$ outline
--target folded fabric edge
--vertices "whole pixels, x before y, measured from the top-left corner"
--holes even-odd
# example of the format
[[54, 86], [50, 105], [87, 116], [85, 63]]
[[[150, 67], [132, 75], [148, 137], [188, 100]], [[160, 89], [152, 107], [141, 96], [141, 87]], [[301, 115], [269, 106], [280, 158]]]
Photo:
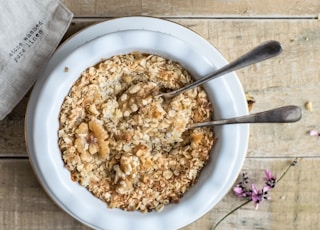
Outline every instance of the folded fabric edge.
[[[55, 48], [48, 54], [48, 60], [43, 64], [43, 68], [39, 71], [39, 75], [43, 72], [46, 66], [49, 61], [51, 56], [52, 56], [59, 44], [63, 38], [64, 35], [68, 29], [70, 25], [74, 15], [63, 3], [59, 1], [54, 12], [56, 16], [57, 15], [63, 15], [63, 19], [59, 17], [59, 20], [64, 20], [65, 24], [63, 28], [59, 27], [59, 38], [57, 38], [55, 44], [54, 43]], [[0, 100], [0, 104], [4, 105], [2, 106], [0, 105], [2, 112], [1, 110], [0, 116], [0, 120], [2, 120], [6, 118], [18, 104], [22, 99], [28, 92], [32, 87], [36, 81], [32, 82], [29, 82], [28, 87], [27, 85], [26, 90], [18, 96], [16, 98], [14, 103], [6, 104], [4, 104], [4, 102]]]

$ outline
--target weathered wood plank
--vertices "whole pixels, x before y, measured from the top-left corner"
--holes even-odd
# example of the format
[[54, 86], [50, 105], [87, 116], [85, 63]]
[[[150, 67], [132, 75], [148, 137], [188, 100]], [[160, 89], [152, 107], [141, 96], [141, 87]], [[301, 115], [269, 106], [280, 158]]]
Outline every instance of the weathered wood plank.
[[104, 0], [77, 1], [73, 0], [63, 0], [62, 2], [74, 13], [76, 17], [113, 17], [139, 15], [143, 15], [163, 17], [247, 17], [316, 17], [320, 11], [320, 2], [316, 0], [297, 0], [299, 1], [281, 0], [277, 1], [273, 0], [250, 1], [250, 0], [239, 1], [221, 0], [214, 1], [198, 0], [168, 0], [164, 1], [154, 0], [134, 0], [126, 1]]
[[55, 205], [40, 186], [35, 176], [27, 159], [16, 159], [8, 160], [0, 159], [0, 210], [0, 229], [79, 229], [88, 229], [79, 223]]
[[5, 119], [0, 121], [0, 157], [13, 156], [26, 156], [26, 148], [24, 134], [24, 124], [25, 112], [29, 96], [30, 95], [26, 95], [21, 101], [14, 109]]
[[[318, 229], [318, 221], [320, 216], [319, 191], [320, 164], [319, 137], [308, 136], [308, 131], [312, 129], [320, 130], [320, 93], [318, 89], [320, 82], [320, 64], [319, 60], [320, 46], [320, 1], [316, 0], [266, 0], [256, 1], [246, 0], [242, 1], [224, 0], [207, 1], [203, 0], [134, 0], [126, 1], [104, 0], [61, 0], [76, 16], [64, 39], [89, 25], [115, 17], [139, 15], [162, 17], [179, 23], [195, 31], [220, 50], [227, 60], [231, 61], [260, 42], [271, 39], [278, 40], [283, 44], [284, 51], [281, 56], [237, 72], [245, 91], [251, 94], [256, 100], [252, 113], [288, 104], [296, 104], [303, 108], [303, 119], [296, 124], [251, 125], [249, 149], [243, 170], [247, 171], [252, 181], [262, 185], [264, 169], [269, 168], [279, 175], [291, 160], [296, 156], [305, 157], [286, 176], [270, 194], [272, 199], [262, 204], [256, 211], [252, 204], [248, 204], [226, 219], [218, 229], [313, 229]], [[28, 99], [28, 94], [7, 118], [0, 123], [0, 229], [88, 229], [60, 209], [45, 193], [36, 179], [27, 159], [24, 137], [24, 117]], [[241, 199], [237, 198], [230, 191], [218, 205], [199, 220], [187, 226], [182, 230], [208, 229], [234, 207], [242, 203]], [[304, 108], [305, 101], [313, 102], [313, 112], [309, 111]]]
[[[258, 125], [252, 125], [248, 156], [305, 156], [319, 156], [319, 138], [308, 136], [307, 132], [312, 129], [320, 130], [320, 106], [318, 85], [320, 84], [320, 68], [318, 55], [320, 51], [320, 23], [316, 20], [224, 20], [176, 19], [175, 21], [193, 30], [198, 33], [219, 49], [226, 58], [231, 61], [257, 44], [263, 41], [272, 39], [280, 41], [284, 47], [283, 54], [275, 58], [237, 72], [245, 90], [257, 99], [253, 109], [253, 113], [279, 106], [290, 104], [295, 104], [302, 107], [304, 111], [303, 119], [299, 122], [294, 124]], [[28, 99], [28, 95], [6, 119], [0, 122], [0, 156], [14, 156], [26, 154], [23, 129], [24, 123], [24, 115]], [[98, 22], [102, 20], [74, 20], [66, 36], [66, 38], [87, 26]], [[313, 112], [306, 111], [303, 107], [306, 101], [311, 101], [314, 108]]]
[[[292, 168], [283, 179], [269, 194], [272, 199], [261, 204], [257, 211], [251, 202], [225, 220], [221, 225], [219, 229], [235, 229], [239, 230], [252, 229], [286, 229], [291, 230], [304, 228], [305, 229], [317, 229], [320, 216], [319, 192], [320, 158], [308, 158], [300, 160], [296, 166]], [[20, 159], [12, 160], [5, 160], [3, 158], [0, 162], [0, 229], [88, 229], [58, 208], [44, 192], [38, 183], [27, 160]], [[278, 176], [283, 172], [292, 159], [276, 158], [265, 159], [263, 158], [247, 158], [242, 170], [247, 171], [251, 183], [257, 183], [259, 187], [263, 185], [264, 170], [268, 168]], [[184, 228], [184, 230], [201, 229], [208, 229], [229, 211], [243, 202], [240, 198], [236, 198], [230, 191], [217, 206], [199, 220]]]
[[[224, 28], [221, 22], [217, 23], [209, 23], [208, 40], [217, 47], [228, 60], [232, 60], [248, 50], [253, 46], [261, 42], [268, 40], [279, 40], [283, 45], [283, 52], [280, 56], [238, 71], [237, 73], [245, 91], [248, 92], [256, 98], [256, 102], [252, 112], [262, 111], [271, 108], [290, 104], [294, 104], [302, 107], [304, 111], [303, 119], [299, 123], [289, 124], [265, 125], [251, 125], [251, 131], [249, 151], [249, 156], [278, 156], [315, 155], [319, 156], [319, 150], [320, 142], [315, 138], [309, 137], [307, 133], [310, 129], [320, 129], [318, 122], [320, 120], [319, 99], [320, 94], [317, 86], [320, 81], [320, 72], [319, 61], [317, 57], [320, 50], [320, 24], [318, 21], [306, 20], [300, 20], [286, 21], [278, 20], [244, 21], [239, 20], [226, 23]], [[314, 112], [309, 112], [304, 109], [304, 104], [308, 101], [313, 102]]]
[[[320, 77], [317, 56], [320, 50], [320, 23], [316, 20], [233, 20], [183, 19], [172, 19], [170, 20], [181, 24], [196, 32], [206, 39], [220, 51], [229, 61], [233, 60], [259, 43], [268, 40], [277, 40], [281, 42], [283, 46], [283, 52], [280, 56], [237, 72], [246, 89], [253, 92], [257, 90], [268, 93], [275, 91], [281, 87], [289, 89], [298, 87], [309, 90], [316, 82], [320, 81]], [[103, 21], [103, 19], [97, 20], [81, 20], [74, 20], [66, 36], [67, 37], [90, 25]]]
[[[284, 178], [276, 186], [269, 194], [271, 200], [265, 202], [260, 205], [258, 210], [255, 210], [252, 203], [245, 206], [225, 220], [218, 229], [291, 229], [318, 229], [318, 224], [320, 205], [312, 202], [320, 197], [318, 193], [319, 183], [316, 179], [320, 172], [317, 168], [319, 158], [313, 158], [300, 160], [298, 164], [290, 170]], [[279, 176], [288, 165], [290, 160], [272, 158], [270, 159], [247, 159], [244, 165], [243, 170], [247, 172], [250, 179], [250, 183], [257, 183], [263, 185], [264, 169], [269, 168]], [[210, 221], [205, 225], [203, 229], [207, 229], [211, 226], [212, 222], [217, 222], [222, 216], [233, 208], [242, 203], [240, 200], [236, 201], [232, 192], [231, 192], [219, 203], [220, 204], [207, 215]], [[199, 220], [199, 223], [206, 223], [206, 221]], [[219, 213], [214, 213], [216, 211]]]

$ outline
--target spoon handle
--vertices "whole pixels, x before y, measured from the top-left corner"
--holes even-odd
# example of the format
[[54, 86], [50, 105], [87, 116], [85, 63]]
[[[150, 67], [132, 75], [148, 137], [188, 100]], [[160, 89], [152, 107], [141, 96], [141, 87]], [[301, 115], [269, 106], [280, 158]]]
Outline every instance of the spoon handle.
[[302, 111], [301, 111], [300, 107], [292, 105], [288, 106], [286, 106], [258, 113], [232, 118], [206, 122], [200, 123], [195, 123], [190, 125], [189, 128], [190, 129], [202, 127], [229, 124], [252, 123], [282, 123], [295, 122], [301, 119], [302, 115]]
[[200, 79], [186, 86], [173, 91], [167, 93], [163, 93], [159, 95], [165, 98], [170, 98], [175, 96], [185, 91], [200, 85], [208, 81], [228, 73], [242, 68], [251, 65], [265, 60], [275, 56], [281, 53], [282, 48], [279, 42], [275, 41], [268, 41], [261, 44], [242, 56], [230, 63], [208, 75], [200, 78]]

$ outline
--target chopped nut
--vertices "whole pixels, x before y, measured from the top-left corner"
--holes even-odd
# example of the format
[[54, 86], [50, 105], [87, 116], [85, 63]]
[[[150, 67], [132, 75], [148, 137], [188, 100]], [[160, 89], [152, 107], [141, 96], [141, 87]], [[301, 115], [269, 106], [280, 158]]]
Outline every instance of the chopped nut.
[[79, 138], [75, 139], [75, 144], [74, 144], [76, 148], [79, 153], [84, 153], [86, 151], [85, 148], [85, 141], [83, 139]]
[[197, 175], [197, 170], [195, 169], [191, 169], [189, 172], [188, 178], [191, 179], [195, 179]]
[[122, 154], [120, 161], [120, 168], [126, 175], [130, 175], [132, 173], [133, 169], [133, 162], [132, 157], [127, 157], [123, 155]]
[[134, 85], [129, 89], [129, 93], [132, 94], [134, 94], [138, 92], [141, 88], [141, 86], [137, 84], [135, 85]]
[[77, 128], [75, 132], [78, 134], [88, 134], [88, 124], [87, 124], [83, 122], [83, 123], [80, 124], [78, 128]]
[[136, 104], [132, 104], [131, 106], [131, 110], [134, 112], [135, 112], [139, 109], [137, 105]]
[[305, 103], [305, 107], [308, 111], [312, 112], [313, 111], [313, 107], [312, 102], [308, 101]]
[[246, 98], [248, 105], [248, 110], [251, 111], [254, 103], [257, 101], [255, 99], [251, 94], [247, 93], [246, 94]]
[[169, 170], [167, 170], [163, 172], [163, 174], [164, 178], [168, 180], [169, 179], [173, 176], [173, 173]]
[[97, 109], [95, 104], [91, 104], [89, 107], [89, 111], [93, 114], [95, 115], [99, 115], [100, 113]]
[[125, 94], [122, 94], [120, 98], [122, 102], [123, 101], [126, 101], [128, 97], [128, 95], [124, 93]]
[[203, 134], [199, 133], [193, 133], [190, 135], [191, 139], [191, 146], [193, 149], [197, 149], [203, 138]]

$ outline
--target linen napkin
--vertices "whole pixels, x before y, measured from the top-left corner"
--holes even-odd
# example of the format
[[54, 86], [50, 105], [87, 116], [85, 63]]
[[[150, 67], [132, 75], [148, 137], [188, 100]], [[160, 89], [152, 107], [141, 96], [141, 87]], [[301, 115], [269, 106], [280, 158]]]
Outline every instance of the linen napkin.
[[1, 13], [0, 18], [0, 107], [0, 120], [4, 119], [12, 110], [29, 90], [45, 67], [50, 57], [58, 45], [69, 26], [72, 19], [73, 15], [59, 0], [30, 0], [26, 1], [16, 0], [2, 0], [0, 4]]

